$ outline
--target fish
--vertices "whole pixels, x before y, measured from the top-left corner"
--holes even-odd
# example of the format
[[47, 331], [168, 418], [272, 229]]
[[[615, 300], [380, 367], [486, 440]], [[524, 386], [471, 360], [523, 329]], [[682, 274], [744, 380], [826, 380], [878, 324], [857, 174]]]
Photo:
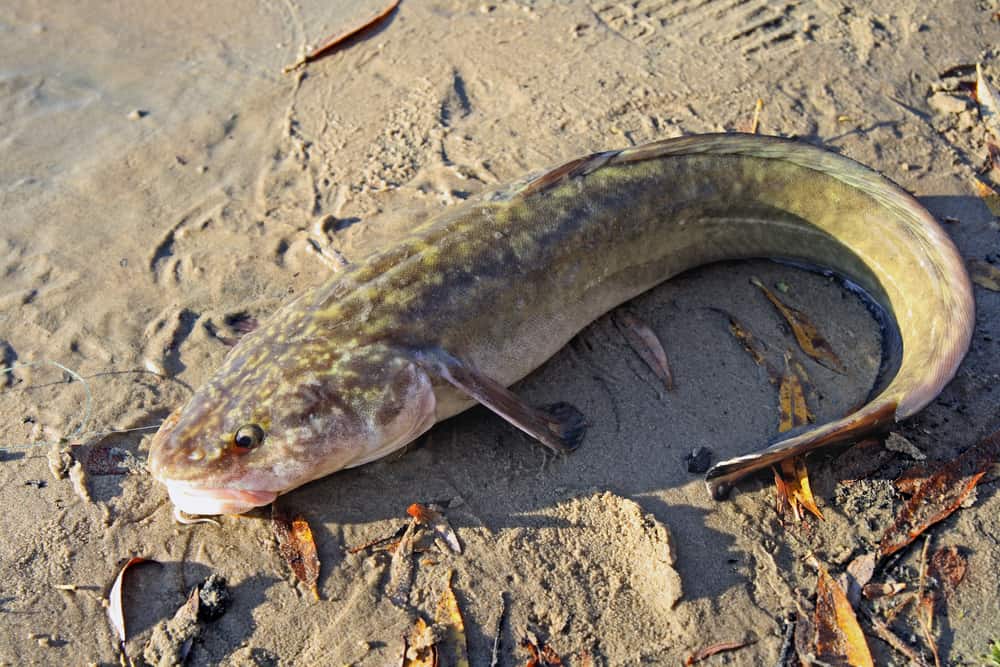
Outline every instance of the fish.
[[729, 133], [686, 136], [587, 155], [450, 208], [409, 230], [398, 242], [374, 252], [283, 305], [233, 347], [219, 368], [163, 423], [151, 442], [147, 467], [165, 487], [176, 511], [205, 515], [244, 513], [315, 479], [383, 457], [417, 438], [437, 423], [479, 403], [556, 452], [573, 452], [583, 439], [588, 421], [570, 402], [533, 407], [508, 388], [543, 363], [597, 317], [683, 271], [721, 260], [772, 258], [831, 271], [865, 293], [887, 314], [890, 347], [883, 382], [860, 408], [843, 417], [785, 433], [762, 448], [715, 464], [705, 475], [709, 493], [720, 500], [742, 478], [787, 458], [882, 429], [923, 409], [953, 377], [970, 344], [975, 313], [970, 282], [958, 250], [930, 213], [902, 188], [860, 163], [813, 145], [775, 137]]

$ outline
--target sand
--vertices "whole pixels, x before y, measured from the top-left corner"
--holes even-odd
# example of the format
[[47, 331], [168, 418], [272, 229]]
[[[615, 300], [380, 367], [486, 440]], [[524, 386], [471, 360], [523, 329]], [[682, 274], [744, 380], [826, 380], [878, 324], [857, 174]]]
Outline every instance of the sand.
[[[517, 642], [531, 632], [575, 664], [675, 664], [708, 643], [743, 640], [756, 643], [707, 664], [774, 664], [782, 643], [785, 617], [816, 588], [809, 552], [837, 573], [876, 542], [901, 503], [888, 481], [913, 462], [905, 452], [892, 451], [871, 478], [845, 485], [843, 458], [811, 458], [812, 481], [827, 521], [787, 527], [774, 513], [772, 484], [764, 477], [742, 483], [728, 502], [714, 503], [683, 459], [695, 447], [708, 447], [717, 460], [759, 447], [777, 430], [776, 391], [729, 334], [719, 308], [735, 313], [779, 357], [793, 339], [749, 277], [786, 288], [782, 298], [811, 315], [851, 370], [842, 377], [806, 360], [818, 419], [836, 416], [864, 397], [879, 364], [879, 330], [862, 303], [830, 279], [764, 261], [713, 265], [676, 278], [629, 305], [664, 340], [678, 387], [666, 394], [605, 317], [517, 387], [533, 403], [572, 400], [594, 423], [582, 449], [556, 459], [482, 408], [437, 426], [404, 454], [318, 481], [282, 499], [311, 522], [322, 564], [319, 602], [293, 581], [263, 516], [223, 519], [221, 527], [175, 525], [165, 491], [142, 470], [151, 430], [96, 434], [155, 425], [221, 362], [234, 315], [265, 316], [287, 297], [323, 280], [332, 269], [312, 248], [350, 259], [389, 241], [415, 221], [497, 184], [584, 153], [688, 133], [747, 129], [757, 98], [764, 100], [760, 131], [818, 143], [869, 164], [918, 195], [969, 258], [997, 258], [998, 224], [971, 186], [984, 163], [984, 132], [969, 98], [947, 94], [949, 68], [979, 62], [999, 82], [997, 0], [920, 3], [891, 0], [869, 7], [831, 0], [780, 3], [707, 1], [593, 3], [408, 1], [377, 31], [294, 74], [281, 72], [308, 48], [380, 7], [380, 2], [182, 3], [143, 7], [86, 1], [54, 8], [16, 0], [0, 10], [0, 353], [5, 363], [53, 360], [87, 378], [91, 410], [82, 384], [50, 365], [22, 369], [0, 383], [1, 443], [37, 443], [1, 453], [0, 664], [118, 664], [118, 649], [101, 602], [124, 557], [145, 556], [162, 564], [138, 566], [125, 583], [129, 654], [137, 656], [198, 582], [213, 573], [226, 577], [233, 599], [224, 616], [202, 628], [188, 659], [193, 665], [397, 665], [413, 613], [431, 614], [449, 571], [466, 621], [472, 665], [488, 665], [505, 594], [501, 665], [524, 664]], [[1000, 633], [996, 572], [1000, 569], [1000, 499], [991, 473], [973, 504], [933, 530], [933, 546], [958, 545], [969, 558], [968, 574], [937, 619], [942, 654], [949, 664], [975, 664]], [[897, 430], [932, 460], [946, 460], [995, 429], [999, 295], [977, 287], [977, 328], [970, 355], [940, 399]], [[441, 500], [465, 547], [463, 555], [437, 554], [417, 566], [409, 612], [395, 608], [384, 591], [388, 562], [345, 549], [394, 532], [412, 501]], [[43, 442], [66, 436], [77, 473], [55, 479]], [[898, 561], [889, 575], [914, 581], [918, 549]], [[885, 644], [869, 639], [879, 664], [904, 664]]]

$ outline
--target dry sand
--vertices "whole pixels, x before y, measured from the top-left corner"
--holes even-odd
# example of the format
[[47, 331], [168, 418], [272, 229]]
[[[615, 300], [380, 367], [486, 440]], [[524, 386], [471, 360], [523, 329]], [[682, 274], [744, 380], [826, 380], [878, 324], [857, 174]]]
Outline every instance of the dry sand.
[[[696, 0], [575, 3], [408, 1], [378, 31], [296, 74], [281, 73], [306, 48], [379, 7], [380, 1], [134, 4], [14, 2], [0, 9], [0, 348], [4, 362], [57, 361], [86, 377], [93, 401], [84, 432], [154, 425], [212, 371], [228, 350], [211, 329], [226, 333], [226, 316], [244, 312], [263, 316], [290, 294], [323, 280], [330, 270], [311, 249], [313, 240], [351, 259], [391, 238], [414, 220], [493, 185], [581, 154], [687, 133], [746, 128], [758, 96], [765, 101], [761, 130], [819, 143], [873, 166], [917, 194], [947, 226], [965, 256], [982, 259], [999, 252], [997, 222], [970, 187], [984, 159], [983, 131], [970, 101], [930, 97], [946, 69], [979, 61], [1000, 81], [997, 1], [853, 3], [840, 0]], [[665, 341], [678, 386], [666, 395], [605, 317], [518, 387], [534, 403], [572, 400], [594, 423], [583, 448], [568, 458], [554, 458], [481, 408], [440, 425], [403, 455], [317, 481], [283, 499], [312, 522], [323, 564], [319, 602], [295, 583], [277, 554], [269, 525], [259, 518], [225, 518], [222, 527], [175, 525], [165, 493], [142, 469], [150, 431], [73, 439], [85, 478], [54, 480], [44, 446], [1, 453], [0, 660], [3, 664], [118, 664], [117, 648], [101, 600], [122, 558], [137, 554], [158, 560], [131, 573], [126, 596], [130, 654], [139, 655], [154, 630], [210, 572], [223, 575], [232, 587], [233, 605], [194, 643], [189, 664], [397, 664], [409, 617], [384, 596], [385, 563], [344, 549], [395, 531], [412, 501], [445, 499], [466, 551], [418, 566], [411, 603], [430, 613], [450, 568], [466, 620], [473, 665], [488, 665], [503, 592], [510, 603], [501, 636], [504, 665], [524, 664], [516, 641], [532, 631], [577, 665], [588, 650], [597, 664], [676, 664], [694, 650], [717, 641], [756, 640], [752, 646], [708, 664], [774, 664], [782, 642], [783, 620], [816, 582], [803, 557], [810, 551], [836, 572], [878, 540], [899, 504], [887, 481], [912, 462], [895, 452], [872, 478], [847, 488], [837, 458], [813, 458], [813, 482], [827, 521], [785, 528], [776, 517], [767, 478], [741, 484], [729, 502], [713, 503], [683, 460], [692, 447], [707, 446], [718, 460], [757, 447], [776, 431], [776, 392], [731, 337], [716, 307], [734, 312], [779, 355], [793, 340], [749, 278], [788, 285], [784, 299], [811, 314], [852, 371], [841, 378], [808, 361], [820, 420], [839, 414], [864, 396], [878, 366], [879, 330], [859, 301], [826, 278], [765, 262], [709, 266], [673, 280], [631, 304]], [[969, 574], [938, 619], [942, 653], [951, 664], [973, 664], [1000, 633], [1000, 498], [991, 475], [974, 504], [935, 529], [934, 546], [959, 545], [969, 557]], [[977, 288], [978, 326], [970, 355], [942, 397], [899, 430], [933, 459], [947, 459], [995, 428], [999, 295]], [[73, 433], [82, 419], [85, 391], [50, 366], [20, 370], [0, 385], [3, 443], [38, 442]], [[872, 638], [879, 663], [901, 664], [900, 657]], [[891, 574], [913, 577], [917, 554], [909, 553]]]

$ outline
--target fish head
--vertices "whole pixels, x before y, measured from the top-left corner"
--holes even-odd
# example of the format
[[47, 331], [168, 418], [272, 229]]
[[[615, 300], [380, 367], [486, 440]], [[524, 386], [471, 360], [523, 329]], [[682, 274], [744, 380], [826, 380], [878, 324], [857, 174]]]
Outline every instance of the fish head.
[[428, 375], [406, 355], [382, 344], [344, 345], [336, 351], [321, 342], [295, 345], [266, 345], [255, 332], [236, 345], [220, 369], [184, 405], [164, 422], [152, 440], [148, 464], [153, 477], [165, 484], [175, 508], [193, 514], [237, 514], [272, 502], [278, 495], [338, 470], [371, 461], [398, 449], [431, 427], [435, 420], [435, 395]]

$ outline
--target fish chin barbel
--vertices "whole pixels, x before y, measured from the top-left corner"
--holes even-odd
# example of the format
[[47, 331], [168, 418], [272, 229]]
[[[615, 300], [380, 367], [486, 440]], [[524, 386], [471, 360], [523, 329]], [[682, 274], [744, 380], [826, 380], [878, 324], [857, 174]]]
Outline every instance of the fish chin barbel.
[[900, 344], [891, 350], [885, 382], [858, 411], [828, 423], [785, 434], [768, 448], [718, 463], [707, 474], [709, 489], [717, 498], [742, 477], [785, 458], [853, 438], [912, 415], [932, 400], [953, 376], [970, 343], [974, 317], [971, 287], [963, 262], [944, 231], [915, 199], [883, 176], [851, 160], [810, 145], [759, 135], [720, 134], [684, 137], [586, 156], [451, 209], [416, 227], [396, 244], [368, 257], [287, 304], [235, 346], [219, 370], [160, 428], [151, 447], [149, 467], [180, 510], [205, 514], [242, 512], [319, 477], [384, 456], [409, 442], [438, 422], [479, 402], [555, 451], [571, 451], [584, 435], [585, 419], [567, 403], [540, 409], [527, 404], [506, 388], [546, 361], [586, 325], [615, 306], [690, 268], [721, 260], [768, 257], [825, 268], [862, 287], [885, 312]]

